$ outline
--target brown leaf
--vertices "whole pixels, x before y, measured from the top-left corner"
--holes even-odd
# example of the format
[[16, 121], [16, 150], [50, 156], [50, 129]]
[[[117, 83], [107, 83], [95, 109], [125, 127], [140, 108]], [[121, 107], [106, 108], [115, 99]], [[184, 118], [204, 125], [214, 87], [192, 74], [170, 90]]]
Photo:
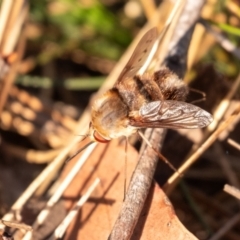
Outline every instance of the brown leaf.
[[[66, 200], [66, 207], [69, 209], [79, 197], [79, 195], [84, 194], [89, 185], [98, 177], [101, 181], [99, 185], [94, 192], [86, 204], [85, 204], [76, 218], [74, 223], [68, 229], [65, 239], [93, 239], [107, 239], [108, 236], [120, 210], [124, 195], [124, 189], [125, 147], [125, 143], [120, 144], [118, 140], [114, 140], [107, 144], [99, 144], [71, 184], [63, 196]], [[138, 154], [134, 148], [129, 145], [127, 155], [127, 181], [129, 182], [132, 173], [136, 165]], [[74, 165], [74, 162], [70, 162], [67, 166], [66, 171], [69, 171], [70, 165]]]
[[[107, 239], [120, 210], [123, 200], [124, 190], [124, 172], [125, 144], [114, 140], [107, 145], [103, 144], [99, 144], [64, 194], [64, 196], [68, 210], [86, 190], [93, 181], [99, 176], [101, 182], [88, 201], [83, 207], [69, 228], [64, 239], [66, 240], [75, 239], [93, 239], [91, 240]], [[162, 190], [156, 184], [152, 188], [134, 233], [132, 239], [181, 239], [196, 239], [192, 234], [188, 232], [178, 219], [170, 202]], [[127, 155], [128, 159], [127, 164], [127, 178], [128, 182], [137, 162], [137, 151], [129, 145]], [[65, 175], [74, 164], [74, 160], [67, 165], [63, 175]]]
[[169, 199], [158, 185], [156, 182], [152, 187], [145, 204], [144, 209], [143, 209], [139, 220], [131, 239], [134, 240], [140, 239], [147, 240], [154, 239], [181, 240], [193, 240], [197, 238], [186, 229], [179, 220], [175, 213], [174, 209]]

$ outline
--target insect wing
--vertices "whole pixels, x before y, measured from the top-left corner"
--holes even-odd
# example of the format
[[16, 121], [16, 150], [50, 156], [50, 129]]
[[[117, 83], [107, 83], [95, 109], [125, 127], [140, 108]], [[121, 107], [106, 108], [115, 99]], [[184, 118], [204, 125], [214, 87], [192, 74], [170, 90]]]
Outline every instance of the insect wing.
[[165, 128], [178, 129], [183, 128], [188, 129], [197, 128], [201, 128], [205, 127], [211, 123], [213, 119], [211, 114], [200, 108], [194, 105], [188, 103], [177, 101], [167, 100], [165, 101], [154, 101], [147, 104], [141, 107], [137, 114], [135, 112], [129, 115], [131, 116], [130, 125], [137, 127], [148, 128]]
[[[151, 58], [154, 54], [156, 50], [156, 43], [155, 45], [158, 35], [157, 28], [152, 28], [144, 35], [136, 47], [130, 59], [124, 68], [119, 76], [115, 86], [124, 79], [132, 77], [138, 73], [140, 69], [141, 69], [144, 65], [145, 69], [141, 71], [141, 73], [146, 70], [147, 66], [145, 65], [150, 62]], [[154, 44], [155, 48], [153, 49]]]

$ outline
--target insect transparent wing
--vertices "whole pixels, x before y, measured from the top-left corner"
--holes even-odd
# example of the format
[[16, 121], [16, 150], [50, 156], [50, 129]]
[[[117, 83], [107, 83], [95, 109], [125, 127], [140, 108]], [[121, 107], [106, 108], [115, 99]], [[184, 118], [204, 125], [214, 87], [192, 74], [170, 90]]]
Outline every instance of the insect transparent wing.
[[157, 28], [152, 28], [144, 35], [136, 47], [130, 59], [124, 68], [119, 76], [115, 86], [123, 79], [127, 78], [132, 77], [137, 74], [139, 70], [143, 67], [147, 60], [148, 60], [149, 54], [152, 56], [156, 50], [156, 46], [153, 50], [154, 43], [155, 45], [158, 35]]
[[131, 119], [129, 124], [136, 127], [149, 128], [165, 128], [178, 129], [183, 128], [187, 129], [196, 128], [201, 128], [205, 127], [211, 123], [213, 119], [211, 114], [200, 108], [194, 105], [183, 102], [177, 101], [167, 100], [165, 101], [157, 101], [151, 102], [141, 107], [138, 113], [134, 112], [130, 113]]

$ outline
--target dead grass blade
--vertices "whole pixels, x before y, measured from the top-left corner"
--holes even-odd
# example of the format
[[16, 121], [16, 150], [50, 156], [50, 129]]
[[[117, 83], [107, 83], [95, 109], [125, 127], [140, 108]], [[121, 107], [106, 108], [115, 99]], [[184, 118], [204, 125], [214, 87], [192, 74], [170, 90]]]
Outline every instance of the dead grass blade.
[[224, 191], [233, 196], [237, 199], [240, 200], [240, 190], [237, 188], [228, 184], [225, 184], [224, 187]]
[[228, 139], [228, 143], [240, 151], [240, 144], [231, 139]]
[[17, 51], [16, 49], [17, 56], [17, 60], [13, 64], [8, 73], [6, 77], [2, 80], [0, 92], [0, 115], [2, 114], [3, 106], [4, 106], [11, 87], [17, 73], [17, 68], [20, 61], [23, 55], [25, 47], [25, 38], [23, 33], [20, 38], [19, 36], [26, 18], [28, 10], [28, 6], [27, 1], [22, 0], [17, 2], [17, 4], [13, 4], [13, 1], [3, 1], [3, 5], [2, 9], [3, 15], [0, 29], [1, 33], [0, 40], [1, 38], [0, 45], [0, 56], [7, 56], [13, 52], [17, 44]]
[[[220, 126], [216, 129], [206, 141], [190, 156], [178, 170], [181, 174], [184, 174], [189, 167], [209, 148], [217, 139], [219, 135], [233, 123], [239, 116], [240, 111], [240, 107], [237, 107], [233, 113], [227, 119], [222, 122]], [[178, 177], [178, 174], [174, 173], [168, 180], [166, 184], [164, 186], [165, 191], [169, 194], [173, 189], [176, 185]]]

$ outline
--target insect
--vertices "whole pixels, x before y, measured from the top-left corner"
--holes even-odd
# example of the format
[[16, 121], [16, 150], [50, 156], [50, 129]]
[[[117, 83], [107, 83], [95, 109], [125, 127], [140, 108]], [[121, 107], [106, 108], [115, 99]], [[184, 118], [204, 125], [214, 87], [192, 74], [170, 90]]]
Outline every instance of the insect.
[[166, 68], [160, 70], [153, 73], [145, 73], [147, 66], [155, 52], [158, 35], [156, 28], [152, 28], [141, 39], [128, 62], [122, 71], [114, 86], [95, 101], [92, 107], [91, 114], [91, 121], [89, 135], [92, 141], [103, 142], [107, 142], [113, 139], [123, 136], [127, 137], [135, 133], [142, 128], [166, 128], [177, 129], [184, 128], [188, 129], [195, 128], [201, 128], [205, 127], [213, 121], [212, 116], [204, 110], [192, 104], [184, 102], [188, 93], [188, 87], [176, 75]]
[[[177, 129], [184, 128], [188, 129], [195, 128], [201, 128], [205, 127], [211, 123], [213, 119], [211, 114], [200, 108], [192, 104], [184, 102], [188, 93], [188, 88], [186, 84], [167, 68], [163, 68], [151, 74], [145, 72], [157, 49], [158, 39], [157, 28], [152, 28], [144, 35], [138, 44], [131, 57], [119, 76], [113, 88], [109, 90], [95, 100], [92, 107], [91, 114], [91, 120], [89, 128], [89, 132], [85, 137], [89, 136], [91, 141], [72, 156], [65, 162], [67, 162], [94, 142], [106, 143], [113, 139], [118, 138], [123, 136], [128, 137], [137, 132], [146, 142], [150, 146], [148, 141], [139, 130], [143, 128], [164, 128]], [[163, 160], [175, 171], [177, 170], [159, 153], [155, 150], [158, 156]]]

